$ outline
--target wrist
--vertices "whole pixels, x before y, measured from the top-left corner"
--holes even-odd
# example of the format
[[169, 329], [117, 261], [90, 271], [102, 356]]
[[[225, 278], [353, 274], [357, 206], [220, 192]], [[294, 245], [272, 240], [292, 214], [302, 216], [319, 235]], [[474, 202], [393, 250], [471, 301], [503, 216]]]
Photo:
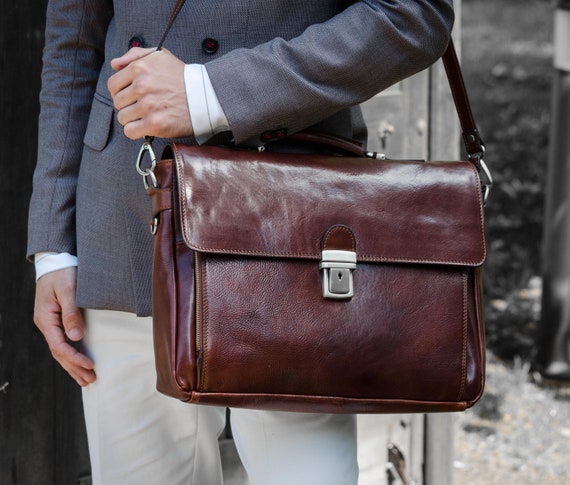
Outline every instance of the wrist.
[[34, 254], [34, 262], [36, 273], [36, 281], [45, 274], [70, 267], [73, 267], [77, 266], [77, 257], [68, 253], [44, 252]]

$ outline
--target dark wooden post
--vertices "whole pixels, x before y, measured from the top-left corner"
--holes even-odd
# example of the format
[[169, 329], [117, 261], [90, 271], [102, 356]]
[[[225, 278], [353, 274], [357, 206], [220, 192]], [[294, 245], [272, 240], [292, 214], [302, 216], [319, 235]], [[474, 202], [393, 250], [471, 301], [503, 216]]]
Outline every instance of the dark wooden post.
[[87, 475], [89, 470], [80, 400], [80, 390], [53, 361], [41, 334], [33, 327], [32, 316], [34, 284], [33, 266], [25, 261], [27, 214], [33, 168], [35, 164], [37, 144], [36, 134], [46, 0], [24, 0], [17, 2], [3, 2], [0, 20], [1, 49], [0, 54], [0, 192], [1, 196], [0, 209], [0, 483], [4, 485], [49, 484], [64, 485], [78, 483], [82, 475]]

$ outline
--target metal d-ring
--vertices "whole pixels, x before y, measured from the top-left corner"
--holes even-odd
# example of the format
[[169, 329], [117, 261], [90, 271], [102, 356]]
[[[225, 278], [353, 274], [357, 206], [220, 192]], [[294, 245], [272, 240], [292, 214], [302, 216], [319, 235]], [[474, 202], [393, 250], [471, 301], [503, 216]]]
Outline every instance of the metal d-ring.
[[150, 231], [153, 236], [157, 234], [158, 230], [159, 221], [159, 217], [158, 216], [154, 216], [150, 227]]
[[485, 146], [481, 145], [482, 151], [478, 153], [474, 154], [470, 154], [469, 158], [474, 165], [479, 168], [479, 172], [483, 174], [486, 180], [482, 180], [483, 204], [485, 206], [493, 184], [493, 178], [489, 169], [484, 160], [485, 152]]
[[[153, 137], [146, 137], [140, 149], [136, 163], [136, 170], [143, 178], [145, 189], [149, 189], [149, 178], [150, 180], [150, 185], [157, 190], [159, 187], [158, 181], [154, 172], [157, 164], [157, 158], [152, 146]], [[146, 152], [148, 152], [151, 162], [150, 168], [142, 169], [142, 163]]]
[[[481, 187], [483, 194], [483, 205], [487, 205], [487, 200], [493, 186], [493, 177], [489, 168], [485, 162], [485, 145], [481, 144], [481, 151], [476, 153], [469, 153], [469, 160], [474, 164], [478, 171], [481, 178]], [[481, 177], [482, 174], [485, 177]]]
[[486, 204], [489, 195], [493, 184], [493, 179], [490, 171], [483, 159], [480, 159], [480, 165], [481, 169], [487, 180], [487, 181], [482, 184], [483, 188], [483, 203]]

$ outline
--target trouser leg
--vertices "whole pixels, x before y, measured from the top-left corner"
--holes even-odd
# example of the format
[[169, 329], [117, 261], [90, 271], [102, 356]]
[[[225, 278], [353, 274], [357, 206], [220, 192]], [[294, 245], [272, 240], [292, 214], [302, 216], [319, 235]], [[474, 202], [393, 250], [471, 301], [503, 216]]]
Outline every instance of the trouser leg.
[[189, 405], [158, 393], [155, 388], [155, 372], [152, 342], [152, 323], [150, 318], [140, 318], [130, 313], [95, 310], [86, 310], [86, 335], [84, 341], [86, 352], [94, 359], [97, 382], [83, 389], [83, 399], [94, 485], [222, 485], [222, 475], [218, 439], [225, 423], [225, 410], [221, 408]]
[[309, 414], [231, 409], [232, 429], [236, 446], [249, 476], [250, 485], [356, 485], [358, 478], [356, 427], [356, 416], [349, 415]]

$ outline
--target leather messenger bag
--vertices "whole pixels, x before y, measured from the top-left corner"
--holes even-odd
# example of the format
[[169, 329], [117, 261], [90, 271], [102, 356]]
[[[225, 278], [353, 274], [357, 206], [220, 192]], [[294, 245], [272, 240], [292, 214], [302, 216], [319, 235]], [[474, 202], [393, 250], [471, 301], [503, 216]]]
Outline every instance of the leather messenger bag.
[[[483, 203], [488, 187], [480, 182], [483, 148], [472, 117], [452, 43], [444, 57], [470, 160], [452, 162], [379, 160], [349, 141], [308, 133], [296, 136], [298, 144], [313, 140], [345, 155], [288, 153], [173, 144], [157, 164], [149, 140], [142, 147], [138, 162], [152, 200], [152, 230], [154, 234], [153, 299], [154, 340], [159, 392], [192, 403], [305, 412], [378, 413], [461, 411], [476, 403], [484, 389], [485, 351], [480, 270], [486, 256]], [[153, 163], [149, 169], [141, 169], [147, 151]]]

